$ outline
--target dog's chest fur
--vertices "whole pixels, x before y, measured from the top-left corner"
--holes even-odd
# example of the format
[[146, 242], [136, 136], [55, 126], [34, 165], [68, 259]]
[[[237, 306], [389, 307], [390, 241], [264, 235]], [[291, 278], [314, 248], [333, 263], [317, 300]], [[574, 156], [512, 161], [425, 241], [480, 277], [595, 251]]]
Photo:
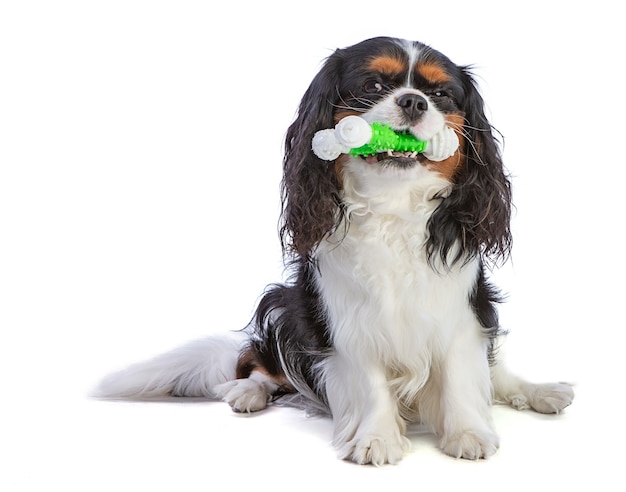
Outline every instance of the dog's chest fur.
[[430, 266], [424, 248], [427, 238], [427, 221], [442, 199], [435, 197], [450, 184], [432, 173], [424, 173], [417, 178], [388, 183], [373, 189], [348, 176], [344, 185], [349, 224], [338, 228], [318, 251], [319, 273], [317, 283], [324, 302], [334, 348], [339, 352], [349, 353], [350, 357], [383, 364], [389, 380], [397, 386], [397, 392], [414, 395], [427, 381], [431, 369], [445, 353], [456, 331], [467, 325], [473, 326], [475, 317], [468, 301], [478, 275], [478, 261], [447, 269], [436, 261]]

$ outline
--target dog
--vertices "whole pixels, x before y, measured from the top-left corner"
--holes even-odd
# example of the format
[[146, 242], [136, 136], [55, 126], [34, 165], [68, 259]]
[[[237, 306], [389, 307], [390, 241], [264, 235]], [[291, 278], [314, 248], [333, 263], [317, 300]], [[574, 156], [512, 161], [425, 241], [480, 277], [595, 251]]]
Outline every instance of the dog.
[[[575, 393], [567, 383], [532, 384], [507, 371], [498, 350], [503, 334], [495, 307], [502, 297], [488, 279], [488, 272], [508, 259], [510, 252], [511, 185], [502, 161], [497, 133], [485, 116], [484, 103], [469, 67], [455, 65], [448, 57], [422, 43], [380, 36], [337, 51], [329, 56], [303, 96], [296, 117], [286, 134], [280, 236], [289, 275], [287, 282], [269, 286], [259, 301], [254, 317], [246, 328], [196, 342], [106, 377], [97, 394], [110, 398], [148, 398], [166, 395], [217, 398], [227, 401], [236, 412], [258, 412], [275, 400], [297, 396], [299, 404], [328, 413], [333, 421], [333, 443], [340, 457], [362, 464], [398, 463], [411, 445], [405, 434], [408, 423], [419, 422], [429, 427], [438, 437], [441, 451], [456, 458], [481, 459], [494, 455], [500, 444], [492, 423], [491, 408], [494, 402], [544, 413], [559, 413], [572, 402]], [[383, 151], [361, 157], [345, 153], [327, 162], [312, 152], [312, 141], [318, 131], [331, 128], [348, 116], [357, 116], [433, 143], [446, 131], [455, 138], [452, 154], [434, 157], [426, 153]]]

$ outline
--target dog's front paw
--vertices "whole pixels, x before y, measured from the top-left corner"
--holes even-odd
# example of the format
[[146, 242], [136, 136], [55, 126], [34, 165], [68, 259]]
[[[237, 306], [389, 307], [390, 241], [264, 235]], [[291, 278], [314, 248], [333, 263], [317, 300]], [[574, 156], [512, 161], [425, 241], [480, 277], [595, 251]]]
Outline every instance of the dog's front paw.
[[488, 458], [496, 452], [499, 446], [499, 438], [495, 433], [484, 431], [465, 431], [450, 437], [444, 437], [441, 443], [441, 447], [444, 453], [456, 458], [461, 458], [473, 460], [484, 459]]
[[236, 379], [238, 380], [229, 381], [218, 386], [215, 389], [217, 396], [230, 405], [233, 411], [249, 413], [261, 410], [266, 407], [270, 396], [263, 386], [253, 379]]
[[405, 453], [409, 450], [411, 445], [409, 440], [404, 436], [400, 435], [392, 437], [385, 437], [369, 435], [356, 438], [351, 442], [341, 447], [339, 451], [341, 458], [351, 460], [358, 464], [371, 464], [376, 466], [380, 466], [386, 464], [397, 464], [403, 457]]

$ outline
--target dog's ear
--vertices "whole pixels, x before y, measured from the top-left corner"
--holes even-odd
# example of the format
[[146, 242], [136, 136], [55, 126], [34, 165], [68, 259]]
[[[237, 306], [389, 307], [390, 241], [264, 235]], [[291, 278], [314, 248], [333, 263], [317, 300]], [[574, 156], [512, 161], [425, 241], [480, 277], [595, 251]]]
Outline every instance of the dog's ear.
[[339, 182], [333, 163], [321, 160], [312, 153], [312, 138], [318, 130], [334, 127], [333, 115], [336, 103], [339, 99], [339, 88], [343, 59], [342, 50], [337, 50], [326, 61], [303, 96], [295, 121], [288, 129], [285, 142], [284, 173], [281, 187], [282, 193], [282, 212], [280, 233], [284, 254], [295, 255], [308, 259], [315, 248], [328, 232], [332, 230], [338, 222], [340, 213]]
[[[511, 188], [509, 178], [504, 168], [495, 131], [485, 115], [484, 102], [468, 67], [460, 67], [460, 73], [465, 94], [462, 110], [465, 112], [464, 139], [465, 162], [455, 177], [455, 183], [449, 197], [445, 199], [433, 214], [429, 222], [429, 231], [430, 235], [427, 247], [431, 261], [437, 252], [445, 265], [468, 259], [477, 255], [494, 264], [509, 257], [511, 242], [510, 224], [511, 208]], [[456, 243], [460, 242], [460, 247], [455, 250]]]

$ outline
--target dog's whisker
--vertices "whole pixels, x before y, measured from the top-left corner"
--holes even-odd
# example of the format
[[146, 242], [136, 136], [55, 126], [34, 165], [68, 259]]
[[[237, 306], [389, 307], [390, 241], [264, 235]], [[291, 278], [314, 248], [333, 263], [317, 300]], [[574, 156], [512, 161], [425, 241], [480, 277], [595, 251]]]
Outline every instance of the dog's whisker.
[[332, 104], [332, 108], [333, 107], [337, 109], [342, 109], [350, 111], [358, 112], [363, 113], [367, 112], [368, 109], [353, 107], [355, 106], [344, 105]]

